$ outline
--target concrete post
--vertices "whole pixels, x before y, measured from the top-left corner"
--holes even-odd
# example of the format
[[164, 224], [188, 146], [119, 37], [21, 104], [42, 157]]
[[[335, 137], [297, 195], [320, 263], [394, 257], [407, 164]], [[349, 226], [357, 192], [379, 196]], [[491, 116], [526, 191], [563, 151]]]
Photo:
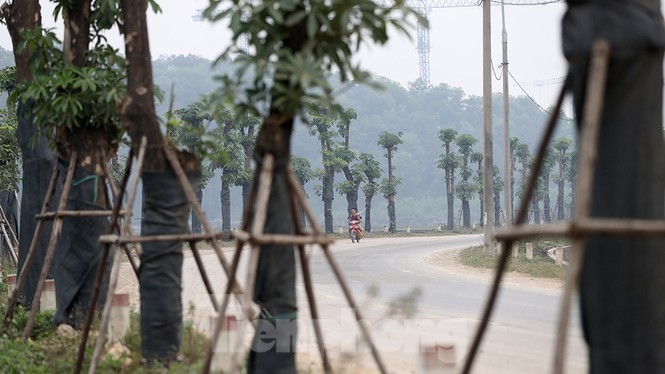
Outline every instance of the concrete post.
[[526, 258], [530, 260], [533, 260], [533, 243], [531, 242], [527, 242], [526, 245]]
[[387, 233], [389, 232], [388, 227], [387, 225], [384, 225], [384, 232]]
[[8, 298], [11, 298], [12, 293], [13, 293], [15, 288], [17, 275], [15, 274], [9, 274], [8, 273], [7, 278]]
[[435, 374], [454, 373], [456, 366], [455, 346], [451, 344], [438, 344], [433, 346], [421, 346], [418, 373], [421, 374]]
[[406, 231], [406, 233], [411, 233], [411, 231], [410, 226], [407, 226]]
[[121, 294], [116, 294], [113, 296], [107, 335], [111, 343], [122, 342], [130, 330], [130, 319], [129, 296], [126, 292]]
[[556, 256], [555, 264], [561, 266], [559, 265], [563, 265], [563, 247], [561, 246], [557, 246], [555, 250], [555, 258]]
[[56, 308], [55, 281], [56, 280], [50, 279], [46, 279], [45, 282], [43, 291], [40, 298], [40, 311], [53, 310], [57, 309]]
[[513, 242], [512, 245], [512, 256], [513, 258], [517, 258], [518, 257], [519, 243], [520, 242]]
[[437, 227], [437, 231], [440, 231], [438, 232], [442, 231], [442, 225], [438, 225]]
[[338, 228], [338, 232], [339, 234], [343, 234], [344, 233], [343, 228], [344, 227], [340, 225]]
[[[212, 358], [211, 367], [211, 372], [219, 372], [228, 373], [232, 372], [232, 356], [233, 350], [232, 348], [236, 339], [238, 323], [235, 316], [225, 316], [225, 321], [217, 342], [215, 351]], [[217, 315], [210, 316], [210, 337], [212, 339], [217, 319]]]
[[496, 254], [500, 256], [503, 250], [503, 242], [500, 242], [500, 241], [496, 243]]

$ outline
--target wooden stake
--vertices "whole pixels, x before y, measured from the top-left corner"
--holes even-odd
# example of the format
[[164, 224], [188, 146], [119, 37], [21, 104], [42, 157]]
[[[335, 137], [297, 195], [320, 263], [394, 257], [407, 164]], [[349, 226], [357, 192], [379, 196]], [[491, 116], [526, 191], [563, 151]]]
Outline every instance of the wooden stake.
[[[39, 302], [50, 267], [55, 253], [55, 249], [61, 233], [63, 221], [61, 217], [57, 217], [54, 221], [51, 235], [48, 247], [45, 255], [44, 262], [37, 285], [36, 291], [32, 301], [31, 310], [27, 323], [24, 330], [24, 339], [28, 341], [33, 326], [36, 314], [39, 310]], [[73, 176], [77, 161], [77, 154], [74, 150], [71, 155], [70, 162], [67, 173], [65, 182], [57, 210], [59, 211], [64, 210], [71, 187]]]
[[[584, 109], [584, 116], [581, 128], [581, 140], [579, 168], [576, 189], [576, 207], [575, 218], [583, 219], [590, 216], [592, 199], [592, 191], [594, 172], [597, 156], [597, 146], [602, 113], [610, 54], [610, 44], [605, 40], [596, 40], [592, 47]], [[583, 263], [586, 244], [586, 236], [576, 238], [572, 249], [575, 253], [566, 281], [559, 316], [559, 323], [557, 331], [553, 369], [553, 373], [558, 374], [563, 373], [563, 366], [564, 362], [572, 298]]]
[[[38, 221], [29, 250], [15, 286], [15, 288], [10, 298], [4, 318], [1, 332], [5, 332], [13, 317], [13, 313], [17, 303], [19, 295], [27, 280], [28, 271], [32, 265], [37, 254], [36, 252], [36, 248], [39, 242], [39, 238], [43, 229], [44, 221]], [[41, 213], [45, 213], [49, 208], [51, 200], [55, 192], [56, 183], [59, 175], [59, 170], [57, 164], [54, 168], [53, 172], [47, 191]]]

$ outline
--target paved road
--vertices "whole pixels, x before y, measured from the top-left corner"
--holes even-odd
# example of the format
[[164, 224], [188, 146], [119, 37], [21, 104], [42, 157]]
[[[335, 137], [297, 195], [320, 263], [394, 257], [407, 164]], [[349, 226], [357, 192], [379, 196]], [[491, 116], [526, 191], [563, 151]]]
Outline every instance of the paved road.
[[[366, 239], [357, 244], [352, 244], [348, 241], [339, 241], [333, 248], [336, 260], [342, 268], [354, 294], [360, 300], [368, 300], [367, 291], [369, 285], [378, 285], [379, 298], [368, 303], [379, 311], [368, 310], [368, 314], [375, 320], [383, 315], [386, 308], [380, 308], [417, 287], [422, 290], [422, 300], [418, 303], [420, 312], [414, 319], [416, 324], [425, 319], [425, 328], [394, 329], [405, 342], [401, 350], [410, 350], [406, 342], [424, 344], [451, 342], [456, 345], [458, 362], [462, 359], [472, 335], [489, 289], [489, 282], [485, 279], [446, 272], [444, 268], [425, 263], [424, 258], [440, 251], [479, 245], [482, 237], [475, 235], [459, 236], [382, 239]], [[476, 372], [499, 373], [531, 373], [548, 372], [551, 360], [553, 339], [559, 302], [559, 291], [507, 286], [502, 289], [489, 334], [483, 349]], [[344, 300], [323, 256], [315, 250], [312, 256], [312, 266], [317, 293], [327, 307], [344, 304]], [[585, 372], [586, 361], [576, 312], [570, 335], [571, 342], [568, 360], [568, 373]], [[417, 354], [396, 355], [393, 348], [387, 355], [405, 363], [400, 370], [410, 370], [417, 365]], [[415, 341], [412, 334], [418, 334]]]
[[[337, 241], [331, 248], [361, 309], [390, 372], [399, 373], [417, 372], [421, 348], [435, 344], [450, 343], [455, 346], [455, 357], [458, 363], [462, 362], [473, 334], [489, 288], [489, 279], [447, 272], [446, 268], [427, 264], [423, 258], [437, 252], [480, 244], [480, 235], [451, 236], [410, 238], [366, 238], [354, 245], [348, 240]], [[559, 297], [559, 290], [507, 286], [502, 289], [499, 303], [473, 373], [549, 373], [550, 369]], [[370, 355], [362, 342], [352, 312], [319, 248], [310, 248], [314, 286], [327, 346], [336, 372], [376, 372]], [[183, 297], [185, 303], [195, 305], [194, 318], [203, 330], [207, 330], [210, 316], [214, 314], [192, 258], [188, 256], [183, 267], [185, 277]], [[317, 352], [304, 287], [299, 284], [300, 315], [298, 343], [300, 366], [315, 372], [319, 369]], [[567, 366], [567, 373], [582, 373], [586, 371], [587, 362], [578, 322], [574, 324], [570, 332]], [[388, 316], [389, 305], [401, 296], [412, 294], [415, 287], [423, 291], [419, 303], [416, 317]], [[226, 280], [213, 253], [206, 253], [203, 257], [211, 279]], [[380, 291], [377, 298], [367, 297], [367, 290], [372, 284]], [[226, 282], [215, 281], [215, 288], [219, 293]], [[127, 277], [133, 277], [128, 269], [124, 269]], [[240, 273], [240, 279], [244, 284], [244, 275]], [[134, 286], [130, 292], [137, 293]], [[240, 269], [247, 268], [244, 262]]]

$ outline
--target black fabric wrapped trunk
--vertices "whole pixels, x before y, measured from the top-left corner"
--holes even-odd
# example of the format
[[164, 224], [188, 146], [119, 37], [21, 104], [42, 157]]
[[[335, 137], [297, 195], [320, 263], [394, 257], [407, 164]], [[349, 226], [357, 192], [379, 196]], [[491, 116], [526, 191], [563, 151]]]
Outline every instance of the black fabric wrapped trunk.
[[[659, 1], [634, 1], [569, 1], [569, 8], [563, 20], [563, 49], [570, 63], [577, 118], [582, 118], [587, 70], [591, 45], [595, 39], [602, 38], [610, 41], [611, 53], [607, 86], [602, 114], [597, 163], [594, 176], [592, 210], [593, 217], [664, 219], [665, 155], [662, 127], [663, 51], [665, 44], [665, 35]], [[589, 347], [590, 373], [665, 373], [665, 275], [662, 268], [665, 263], [665, 240], [630, 237], [610, 237], [598, 235], [589, 238], [580, 281], [581, 311], [584, 334]]]
[[[41, 212], [48, 186], [55, 164], [55, 155], [49, 146], [48, 141], [39, 131], [33, 123], [25, 104], [19, 102], [17, 111], [18, 119], [17, 137], [23, 156], [23, 174], [20, 221], [19, 226], [19, 273], [23, 272], [23, 266], [32, 242], [37, 223], [35, 216]], [[21, 302], [29, 306], [34, 295], [51, 233], [52, 221], [45, 221], [36, 249], [36, 256], [28, 272], [24, 287], [20, 291]], [[59, 199], [61, 188], [59, 183], [51, 205], [51, 212]], [[49, 278], [52, 278], [52, 272], [49, 272]]]
[[[57, 307], [54, 319], [57, 324], [65, 323], [76, 327], [83, 319], [87, 313], [94, 286], [97, 270], [101, 260], [102, 252], [102, 246], [99, 242], [99, 236], [108, 233], [109, 225], [108, 217], [64, 217], [61, 235], [56, 247], [56, 254], [52, 265], [56, 288], [56, 301]], [[66, 209], [74, 211], [103, 210], [107, 208], [95, 204], [99, 183], [105, 183], [98, 176], [80, 167], [76, 167], [73, 178]], [[104, 304], [107, 292], [112, 257], [111, 250], [105, 259], [106, 265], [97, 305], [98, 307]], [[69, 164], [68, 160], [58, 159], [58, 165], [60, 172], [60, 179], [63, 184]]]
[[[141, 300], [141, 309], [140, 318], [142, 342], [142, 354], [145, 360], [156, 360], [167, 362], [176, 359], [181, 346], [182, 328], [182, 266], [183, 260], [182, 241], [160, 241], [162, 242], [143, 243], [139, 276]], [[189, 233], [188, 217], [191, 207], [174, 173], [170, 172], [142, 172], [143, 188], [143, 218], [141, 228], [141, 236], [184, 234]], [[192, 185], [196, 185], [200, 176], [189, 176]]]
[[[295, 251], [293, 245], [262, 245], [261, 247], [254, 292], [254, 300], [263, 310], [255, 335], [249, 357], [248, 373], [276, 373], [281, 374], [296, 373], [295, 357], [297, 332], [297, 305], [295, 285], [296, 279]], [[268, 234], [294, 234], [294, 228], [290, 196], [286, 171], [287, 163], [276, 161], [267, 212], [267, 217], [264, 232]], [[257, 162], [257, 168], [261, 169], [261, 162]]]

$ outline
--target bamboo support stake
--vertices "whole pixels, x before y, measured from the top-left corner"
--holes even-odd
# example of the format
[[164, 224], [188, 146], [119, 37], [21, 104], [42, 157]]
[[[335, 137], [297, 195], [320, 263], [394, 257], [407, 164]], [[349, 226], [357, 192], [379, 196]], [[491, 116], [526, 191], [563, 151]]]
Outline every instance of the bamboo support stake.
[[[116, 290], [119, 276], [120, 266], [119, 258], [114, 250], [113, 262], [105, 304], [103, 308], [99, 334], [94, 349], [89, 368], [89, 372], [93, 373], [96, 371], [104, 342], [112, 305], [112, 299]], [[106, 243], [103, 247], [103, 256], [96, 275], [96, 279], [94, 291], [90, 301], [89, 309], [87, 314], [81, 341], [79, 348], [75, 372], [77, 374], [81, 373], [88, 338], [92, 322], [97, 296], [99, 292], [105, 265], [104, 260], [110, 249], [110, 244]], [[119, 226], [118, 222], [120, 215], [120, 210], [125, 191], [131, 175], [131, 169], [133, 162], [132, 152], [127, 163], [120, 190], [117, 194], [113, 191], [115, 203], [108, 232], [113, 232], [114, 229]], [[142, 136], [137, 163], [141, 164], [145, 155], [147, 144], [147, 138]], [[133, 267], [135, 266], [130, 252], [125, 244], [124, 247], [125, 251], [131, 262]], [[123, 235], [125, 226], [130, 231], [130, 225], [120, 226], [120, 231]], [[110, 171], [107, 167], [107, 175], [111, 184], [114, 184], [110, 175]], [[137, 168], [135, 179], [138, 179], [139, 168]], [[133, 191], [134, 195], [136, 191], [136, 184], [135, 182]], [[131, 213], [132, 206], [129, 206], [127, 210]], [[138, 269], [134, 268], [137, 276], [138, 279]]]
[[[23, 339], [28, 340], [33, 327], [36, 314], [39, 310], [39, 302], [44, 286], [55, 252], [55, 248], [61, 233], [63, 221], [61, 217], [57, 217], [54, 222], [50, 240], [46, 252], [43, 265], [32, 302], [30, 314], [24, 330]], [[60, 211], [66, 207], [67, 199], [71, 188], [73, 176], [77, 161], [77, 153], [73, 150], [70, 160], [65, 182], [57, 210]]]
[[296, 245], [317, 244], [323, 245], [324, 244], [332, 244], [335, 240], [325, 235], [318, 235], [308, 236], [296, 235], [274, 234], [265, 234], [253, 235], [243, 231], [236, 231], [230, 235], [237, 239], [252, 244], [292, 244]]
[[[503, 275], [505, 271], [509, 258], [510, 251], [506, 250], [512, 246], [513, 240], [507, 240], [502, 243], [505, 249], [500, 255], [498, 260], [494, 278], [479, 324], [469, 349], [462, 371], [463, 374], [470, 374], [473, 364], [486, 330], [495, 306]], [[556, 125], [557, 115], [561, 109], [566, 92], [568, 81], [566, 77], [566, 81], [559, 94], [553, 113], [550, 117], [543, 136], [539, 145], [535, 161], [531, 168], [531, 172], [527, 184], [523, 189], [526, 193], [521, 202], [520, 208], [514, 221], [514, 225], [522, 225], [528, 217], [528, 201], [530, 201], [535, 189], [535, 186], [543, 164], [545, 154], [554, 132]]]
[[[309, 266], [309, 259], [306, 253], [304, 245], [300, 244], [298, 247], [300, 263], [307, 297], [313, 326], [319, 351], [321, 357], [324, 373], [334, 373], [328, 357], [325, 345], [318, 312], [311, 273]], [[293, 218], [295, 222], [296, 234], [302, 234], [303, 228], [303, 223], [301, 220], [299, 209], [302, 202], [298, 200], [298, 196], [294, 189], [300, 187], [292, 185], [289, 178], [289, 183], [291, 199], [291, 207]]]
[[[209, 374], [214, 352], [214, 347], [212, 342], [215, 342], [219, 339], [225, 319], [226, 312], [232, 291], [234, 287], [233, 283], [229, 281], [223, 296], [222, 302], [212, 335], [211, 343], [208, 348], [204, 364], [203, 371], [204, 374]], [[252, 183], [249, 196], [243, 212], [243, 222], [242, 226], [243, 230], [247, 230], [250, 223], [250, 217], [252, 216], [251, 209], [255, 202], [258, 187], [256, 183]], [[228, 280], [236, 279], [236, 276], [244, 244], [241, 240], [238, 240], [232, 261], [230, 272], [228, 276]], [[255, 170], [254, 181], [259, 181], [259, 170]]]
[[[272, 180], [274, 173], [274, 159], [272, 154], [266, 154], [263, 159], [263, 163], [259, 177], [258, 189], [255, 215], [253, 216], [252, 234], [256, 236], [260, 235], [264, 231], [268, 207], [272, 184]], [[253, 303], [253, 292], [256, 278], [261, 248], [255, 244], [251, 246], [248, 270], [246, 280], [245, 303], [245, 315], [248, 316], [247, 323], [240, 323], [235, 348], [232, 357], [232, 373], [236, 373], [240, 371], [240, 361], [239, 354], [242, 350], [245, 327], [252, 319], [248, 318], [254, 313], [250, 308]], [[213, 349], [217, 341], [212, 341]]]
[[214, 290], [207, 274], [205, 267], [201, 258], [200, 253], [196, 245], [196, 241], [189, 241], [190, 248], [202, 278], [204, 285], [211, 300], [215, 312], [219, 312], [219, 306], [217, 300], [215, 296]]
[[211, 234], [182, 234], [162, 235], [158, 235], [146, 237], [133, 237], [121, 236], [113, 234], [101, 235], [99, 241], [103, 243], [116, 244], [118, 245], [134, 243], [148, 243], [164, 241], [184, 241], [188, 242], [193, 241], [199, 241], [206, 240], [211, 241], [219, 239], [226, 238], [228, 235], [224, 233], [215, 233]]
[[[51, 220], [57, 217], [109, 217], [113, 214], [111, 210], [99, 210], [77, 211], [72, 211], [64, 210], [60, 212], [50, 212], [36, 215], [36, 219], [41, 220]], [[121, 213], [125, 213], [122, 210]]]
[[[193, 209], [201, 222], [205, 232], [209, 235], [215, 234], [199, 204], [195, 194], [188, 179], [173, 150], [166, 145], [162, 148], [165, 155], [178, 179], [185, 194], [191, 204]], [[211, 243], [225, 273], [228, 277], [229, 271], [229, 265], [225, 257], [220, 245], [216, 240], [212, 240]], [[234, 291], [238, 294], [242, 293], [242, 288], [236, 279], [230, 279], [228, 280], [234, 284]]]
[[18, 238], [12, 227], [9, 223], [7, 219], [7, 216], [3, 208], [0, 205], [0, 213], [1, 213], [7, 228], [9, 229], [7, 234], [11, 234], [11, 236], [13, 240], [15, 251], [15, 255], [18, 260], [18, 247], [19, 243]]
[[[106, 177], [112, 193], [114, 204], [122, 204], [122, 196], [124, 196], [124, 191], [127, 185], [129, 176], [131, 173], [131, 167], [133, 163], [133, 157], [130, 151], [130, 156], [127, 161], [124, 174], [121, 182], [123, 193], [119, 194], [118, 189], [113, 178], [113, 176], [107, 161], [104, 164], [104, 169]], [[138, 280], [139, 273], [138, 272], [138, 265], [133, 257], [129, 248], [127, 245], [121, 245], [126, 255]], [[118, 219], [110, 224], [122, 235], [125, 227], [127, 228], [128, 234], [134, 236], [130, 225], [123, 225], [118, 223]], [[121, 209], [119, 214], [124, 216], [128, 213]]]
[[[373, 357], [381, 373], [387, 373], [385, 366], [373, 342], [368, 329], [365, 324], [359, 308], [358, 308], [347, 284], [333, 256], [329, 251], [328, 245], [322, 245], [322, 249], [345, 296], [349, 305], [353, 310], [364, 340], [369, 347]], [[292, 189], [296, 193], [299, 202], [311, 223], [314, 233], [322, 234], [322, 231], [315, 216], [307, 203], [307, 199], [303, 191], [295, 186], [298, 186], [298, 181], [290, 165], [288, 174]]]
[[[581, 140], [579, 168], [576, 188], [577, 196], [575, 217], [581, 219], [589, 217], [591, 212], [593, 177], [597, 156], [597, 146], [605, 92], [610, 53], [610, 47], [608, 42], [604, 40], [596, 40], [592, 47], [584, 109], [584, 116], [581, 128]], [[569, 274], [566, 280], [560, 309], [556, 340], [553, 368], [553, 373], [558, 374], [563, 373], [571, 304], [572, 298], [583, 263], [586, 241], [586, 236], [574, 238], [573, 249], [576, 253], [574, 257], [575, 264], [568, 270]]]
[[9, 248], [10, 256], [11, 257], [14, 264], [18, 266], [18, 255], [16, 249], [15, 249], [13, 244], [9, 237], [8, 233], [5, 227], [5, 224], [0, 224], [0, 229], [2, 230], [3, 236]]
[[[15, 288], [9, 301], [8, 302], [7, 309], [3, 321], [2, 332], [6, 331], [7, 328], [13, 317], [13, 313], [17, 303], [20, 292], [24, 286], [27, 279], [28, 270], [32, 265], [37, 254], [36, 252], [36, 248], [39, 242], [39, 238], [43, 229], [44, 221], [37, 221], [37, 225], [35, 229], [30, 247], [24, 263], [17, 280]], [[56, 184], [59, 174], [59, 170], [57, 166], [54, 166], [53, 172], [47, 191], [41, 213], [45, 213], [49, 208], [51, 200], [55, 192]]]

